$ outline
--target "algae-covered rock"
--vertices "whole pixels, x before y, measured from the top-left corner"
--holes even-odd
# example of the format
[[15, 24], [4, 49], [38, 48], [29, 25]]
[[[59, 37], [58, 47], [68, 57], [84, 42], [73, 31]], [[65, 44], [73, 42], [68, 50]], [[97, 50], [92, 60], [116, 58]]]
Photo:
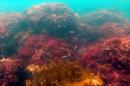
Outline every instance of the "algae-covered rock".
[[24, 60], [28, 62], [29, 61], [27, 60], [32, 61], [28, 63], [39, 63], [43, 61], [43, 62], [46, 61], [44, 62], [53, 61], [57, 62], [61, 59], [68, 60], [74, 60], [76, 55], [75, 53], [74, 55], [74, 51], [73, 46], [62, 39], [57, 38], [48, 36], [43, 34], [39, 34], [41, 35], [32, 35], [28, 37], [27, 37], [21, 46], [18, 50], [17, 57], [18, 55], [18, 58], [24, 59]]
[[42, 4], [34, 6], [26, 11], [25, 14], [26, 19], [28, 22], [29, 27], [31, 27], [33, 29], [34, 33], [45, 33], [50, 35], [64, 38], [68, 37], [71, 31], [75, 31], [78, 24], [78, 20], [77, 16], [70, 8], [63, 4], [59, 3], [45, 3], [47, 4]]
[[108, 22], [112, 23], [116, 23], [124, 27], [128, 27], [129, 26], [129, 22], [127, 18], [123, 16], [125, 16], [125, 15], [118, 11], [114, 10], [96, 10], [98, 11], [91, 12], [83, 16], [82, 19], [85, 23], [90, 25], [96, 28], [101, 26], [106, 23], [110, 23]]
[[111, 85], [115, 86], [119, 85], [124, 85], [129, 86], [130, 84], [129, 80], [130, 80], [129, 76], [130, 76], [130, 45], [130, 37], [128, 36], [122, 36], [120, 37], [115, 37], [103, 40], [99, 42], [93, 44], [87, 47], [85, 51], [84, 49], [84, 53], [82, 53], [82, 58], [79, 59], [81, 64], [86, 67], [92, 69], [93, 71], [101, 73], [104, 77], [105, 82], [105, 86]]
[[9, 56], [13, 54], [14, 54], [15, 50], [16, 52], [17, 44], [18, 40], [15, 39], [15, 37], [17, 34], [18, 33], [21, 31], [25, 29], [24, 23], [24, 19], [22, 15], [23, 14], [15, 13], [0, 13], [0, 55], [3, 56]]

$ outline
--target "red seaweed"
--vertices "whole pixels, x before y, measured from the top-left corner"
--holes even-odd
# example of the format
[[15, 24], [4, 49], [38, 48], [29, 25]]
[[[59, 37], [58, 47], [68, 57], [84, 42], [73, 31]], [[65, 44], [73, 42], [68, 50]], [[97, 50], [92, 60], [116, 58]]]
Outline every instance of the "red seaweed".
[[40, 34], [42, 35], [33, 35], [29, 37], [25, 40], [23, 44], [18, 51], [17, 57], [18, 56], [20, 58], [29, 59], [32, 61], [30, 62], [43, 61], [47, 62], [49, 60], [57, 61], [58, 63], [58, 59], [70, 59], [70, 60], [74, 59], [74, 54], [72, 45], [71, 45], [64, 41], [64, 40], [51, 37], [50, 37], [46, 35]]
[[101, 73], [104, 76], [105, 86], [129, 86], [130, 84], [129, 80], [130, 78], [130, 60], [130, 37], [124, 36], [126, 37], [115, 37], [108, 39], [103, 40], [95, 44], [91, 45], [87, 47], [85, 52], [80, 60], [80, 63], [84, 66], [93, 70], [93, 71]]
[[0, 60], [0, 86], [19, 86], [23, 83], [25, 78], [24, 77], [25, 75], [23, 66], [20, 60], [16, 59], [4, 58]]

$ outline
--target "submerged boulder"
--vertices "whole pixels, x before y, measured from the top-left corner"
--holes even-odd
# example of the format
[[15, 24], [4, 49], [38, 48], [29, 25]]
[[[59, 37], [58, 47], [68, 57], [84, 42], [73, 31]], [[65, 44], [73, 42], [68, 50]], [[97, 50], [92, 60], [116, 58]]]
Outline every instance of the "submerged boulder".
[[93, 27], [84, 23], [80, 22], [79, 26], [77, 26], [77, 31], [73, 32], [71, 32], [70, 38], [69, 36], [66, 40], [79, 48], [80, 47], [85, 46], [83, 45], [87, 45], [98, 40], [100, 37], [99, 33], [93, 30]]
[[18, 33], [23, 30], [24, 30], [24, 20], [22, 15], [18, 13], [0, 13], [0, 55], [3, 56], [3, 55], [5, 56], [9, 56], [13, 54], [14, 54], [14, 53], [16, 50], [17, 41], [16, 43], [17, 40], [15, 38], [17, 34]]
[[78, 19], [76, 14], [69, 8], [65, 5], [60, 3], [46, 3], [48, 4], [43, 4], [37, 5], [29, 9], [25, 12], [25, 15], [26, 19], [28, 22], [29, 27], [33, 29], [34, 33], [46, 33], [46, 34], [58, 37], [60, 37], [65, 38], [70, 36], [68, 35], [72, 32], [70, 31], [75, 31], [78, 24]]
[[100, 11], [91, 12], [87, 14], [82, 17], [81, 16], [81, 21], [88, 25], [89, 25], [93, 28], [91, 28], [91, 32], [93, 32], [95, 33], [90, 36], [92, 37], [96, 37], [96, 40], [94, 41], [96, 41], [103, 38], [109, 38], [115, 36], [119, 36], [128, 35], [129, 33], [129, 29], [128, 29], [130, 26], [130, 24], [127, 18], [124, 17], [123, 14], [120, 13], [120, 12], [113, 10], [98, 10]]
[[124, 36], [129, 34], [127, 30], [127, 28], [125, 28], [116, 23], [107, 23], [103, 24], [100, 28], [99, 26], [98, 34], [99, 33], [101, 38], [106, 38], [116, 36], [123, 36], [124, 34]]
[[106, 23], [110, 23], [108, 22], [112, 23], [116, 23], [124, 27], [128, 27], [129, 25], [128, 19], [127, 18], [123, 16], [123, 14], [115, 10], [97, 10], [99, 11], [91, 12], [83, 16], [82, 19], [85, 23], [90, 25], [96, 28], [101, 26]]
[[24, 59], [27, 61], [27, 60], [31, 61], [28, 63], [35, 63], [35, 62], [39, 64], [43, 62], [44, 64], [44, 62], [53, 61], [57, 62], [61, 59], [68, 60], [66, 59], [71, 60], [73, 60], [75, 56], [73, 48], [74, 47], [70, 44], [69, 44], [66, 42], [64, 40], [52, 37], [42, 34], [38, 35], [33, 35], [28, 37], [23, 43], [19, 49], [17, 55], [19, 58]]
[[130, 78], [129, 79], [130, 73], [130, 42], [130, 37], [124, 36], [120, 37], [115, 37], [108, 39], [103, 40], [97, 43], [93, 44], [89, 46], [85, 49], [84, 48], [84, 53], [80, 52], [82, 53], [82, 58], [80, 58], [80, 63], [84, 66], [93, 70], [93, 71], [101, 73], [104, 77], [104, 78], [106, 85], [104, 86], [113, 85], [111, 86], [124, 85], [129, 86], [130, 84], [129, 82]]
[[21, 29], [25, 29], [22, 27], [24, 27], [23, 22], [24, 18], [22, 14], [16, 13], [0, 13], [0, 38], [5, 38], [13, 34], [15, 34], [21, 30]]

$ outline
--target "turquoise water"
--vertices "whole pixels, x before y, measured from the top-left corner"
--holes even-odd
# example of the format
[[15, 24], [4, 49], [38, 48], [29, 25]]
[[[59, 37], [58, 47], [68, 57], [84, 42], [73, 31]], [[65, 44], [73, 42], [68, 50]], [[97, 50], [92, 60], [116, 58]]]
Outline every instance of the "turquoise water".
[[130, 15], [130, 0], [0, 0], [0, 11], [8, 12], [11, 11], [15, 11], [22, 12], [28, 8], [34, 5], [47, 2], [61, 2], [66, 4], [70, 7], [75, 11], [82, 12], [91, 11], [99, 9], [114, 9], [122, 11], [124, 14], [129, 15]]

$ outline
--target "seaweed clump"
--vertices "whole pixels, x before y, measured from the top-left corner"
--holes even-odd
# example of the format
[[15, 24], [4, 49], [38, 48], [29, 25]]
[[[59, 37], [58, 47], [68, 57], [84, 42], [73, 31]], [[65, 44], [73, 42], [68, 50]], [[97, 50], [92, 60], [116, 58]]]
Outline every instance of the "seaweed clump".
[[74, 54], [73, 46], [70, 44], [69, 44], [65, 41], [64, 40], [52, 37], [42, 34], [40, 35], [32, 35], [27, 38], [23, 43], [23, 44], [18, 51], [17, 56], [18, 57], [28, 62], [29, 59], [30, 63], [35, 63], [35, 62], [40, 64], [41, 63], [53, 61], [57, 62], [61, 59], [64, 60], [62, 59], [67, 60], [72, 60], [76, 59], [73, 57], [77, 56], [75, 55]]
[[100, 73], [104, 76], [105, 84], [105, 86], [110, 86], [108, 85], [117, 86], [129, 86], [130, 84], [129, 79], [130, 81], [129, 75], [130, 77], [130, 57], [130, 40], [129, 36], [124, 36], [126, 37], [115, 37], [101, 41], [99, 43], [92, 45], [91, 45], [87, 47], [85, 52], [84, 52], [83, 56], [80, 60], [81, 64], [86, 67], [91, 69], [96, 72], [97, 72], [98, 69], [99, 74]]
[[0, 86], [23, 86], [24, 85], [25, 73], [24, 68], [20, 60], [16, 59], [6, 58], [4, 58], [0, 60]]
[[28, 66], [27, 69], [31, 74], [32, 72], [32, 78], [27, 80], [26, 82], [26, 86], [90, 86], [90, 85], [94, 86], [98, 86], [98, 85], [102, 86], [103, 84], [102, 77], [101, 79], [100, 75], [92, 73], [91, 72], [86, 70], [87, 69], [84, 69], [75, 62], [67, 62], [67, 64], [63, 62], [57, 64], [53, 64], [37, 65], [33, 64]]

